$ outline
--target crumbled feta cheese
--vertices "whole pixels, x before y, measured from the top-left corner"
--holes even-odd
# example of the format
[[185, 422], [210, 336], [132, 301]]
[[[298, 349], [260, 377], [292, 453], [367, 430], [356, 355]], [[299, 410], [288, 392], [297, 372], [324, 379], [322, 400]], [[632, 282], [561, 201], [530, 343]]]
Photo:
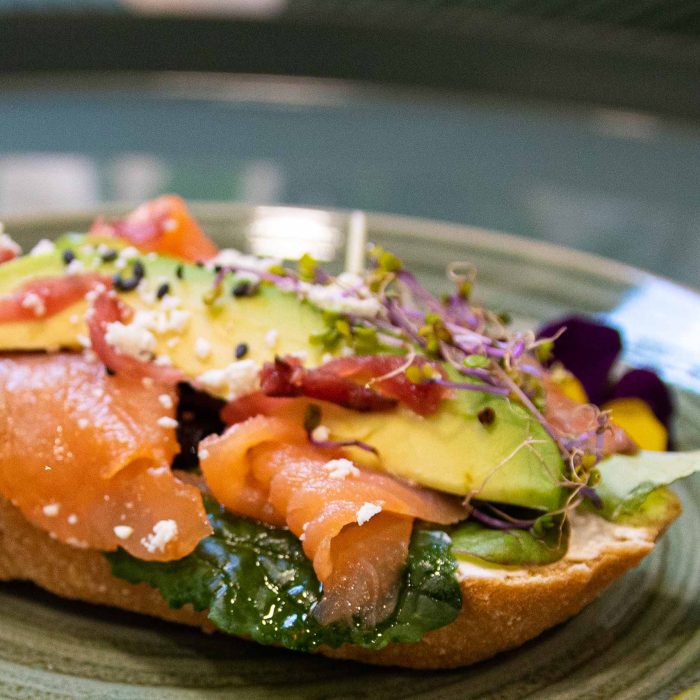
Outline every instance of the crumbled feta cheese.
[[89, 423], [88, 419], [83, 417], [83, 418], [78, 419], [78, 426], [80, 429], [84, 429], [88, 427]]
[[142, 323], [138, 322], [138, 313], [133, 322], [128, 324], [117, 321], [106, 324], [105, 341], [116, 349], [121, 353], [145, 361], [151, 358], [157, 347], [156, 339], [152, 332]]
[[43, 512], [45, 516], [49, 517], [53, 517], [57, 516], [60, 510], [60, 504], [56, 503], [51, 503], [43, 506]]
[[141, 543], [149, 553], [154, 553], [157, 551], [163, 552], [167, 544], [177, 537], [178, 531], [177, 523], [171, 519], [156, 521], [151, 533], [141, 539]]
[[46, 308], [44, 300], [35, 292], [27, 292], [24, 296], [21, 302], [21, 307], [32, 310], [35, 316], [39, 317], [44, 316], [46, 312]]
[[[359, 475], [359, 469], [348, 459], [341, 458], [332, 460], [323, 465], [323, 468], [329, 472], [328, 476], [332, 479], [344, 480], [348, 477]], [[362, 522], [364, 522], [374, 515], [376, 513], [373, 513]], [[360, 512], [358, 510], [358, 521], [359, 523]], [[362, 508], [368, 505], [373, 505], [365, 503]]]
[[85, 268], [83, 262], [75, 257], [66, 267], [66, 272], [69, 274], [78, 274], [83, 272]]
[[278, 340], [279, 336], [278, 330], [273, 328], [268, 331], [265, 336], [265, 342], [267, 346], [273, 348], [276, 344]]
[[157, 419], [157, 424], [162, 427], [169, 428], [171, 427], [175, 429], [178, 425], [178, 421], [168, 416], [162, 416]]
[[69, 322], [73, 325], [78, 325], [80, 321], [80, 317], [76, 314], [72, 314], [69, 319]]
[[195, 354], [198, 358], [203, 360], [209, 357], [212, 349], [211, 344], [206, 338], [202, 337], [198, 337], [195, 342]]
[[153, 378], [146, 376], [147, 377], [143, 377], [141, 381], [142, 385], [146, 388], [150, 388], [154, 385], [154, 381]]
[[259, 389], [259, 368], [253, 360], [240, 360], [220, 369], [211, 369], [198, 376], [197, 381], [202, 388], [230, 400], [253, 393]]
[[88, 349], [91, 348], [91, 343], [90, 338], [82, 334], [77, 334], [76, 337], [77, 342], [81, 345], [81, 347]]
[[3, 227], [0, 222], [0, 250], [6, 251], [10, 253], [14, 257], [21, 255], [22, 251], [21, 247], [9, 235], [3, 232]]
[[171, 366], [172, 362], [171, 358], [167, 354], [162, 354], [154, 360], [154, 364], [161, 366]]
[[67, 544], [73, 547], [81, 549], [85, 549], [89, 548], [89, 544], [85, 541], [73, 537], [69, 537], [66, 541]]
[[78, 521], [78, 516], [75, 514], [69, 514], [67, 518], [67, 522], [71, 525], [75, 525]]
[[42, 255], [51, 253], [55, 251], [55, 244], [51, 241], [47, 239], [42, 239], [31, 249], [29, 255]]
[[324, 364], [334, 359], [334, 357], [331, 353], [327, 352], [322, 355], [321, 359], [321, 363]]
[[126, 261], [129, 261], [139, 257], [140, 251], [132, 246], [127, 246], [121, 250], [118, 257]]
[[198, 455], [200, 460], [208, 459], [209, 455], [209, 451], [203, 448], [199, 450], [199, 454]]
[[372, 294], [359, 277], [355, 280], [353, 275], [353, 282], [358, 280], [358, 285], [348, 284], [348, 280], [341, 275], [336, 281], [326, 285], [302, 283], [300, 287], [300, 295], [319, 308], [338, 313], [347, 313], [366, 318], [376, 318], [382, 309], [382, 303]]
[[328, 440], [330, 436], [330, 432], [329, 428], [323, 425], [319, 425], [312, 431], [311, 435], [312, 439], [316, 442], [324, 442]]
[[126, 540], [132, 535], [134, 530], [131, 526], [125, 525], [118, 525], [113, 528], [113, 531], [116, 537], [122, 540]]
[[263, 258], [245, 254], [235, 249], [223, 249], [213, 258], [206, 263], [209, 269], [213, 269], [217, 266], [236, 268], [243, 268], [254, 271], [267, 271], [272, 267], [283, 264], [281, 259]]
[[158, 396], [159, 403], [165, 408], [169, 409], [173, 407], [173, 402], [172, 397], [168, 394], [162, 394]]
[[382, 511], [381, 505], [369, 502], [365, 502], [357, 511], [356, 516], [358, 525], [361, 526], [367, 522], [373, 517]]
[[297, 350], [289, 353], [287, 354], [298, 359], [303, 362], [305, 362], [308, 358], [308, 352], [309, 351], [301, 349], [303, 350]]

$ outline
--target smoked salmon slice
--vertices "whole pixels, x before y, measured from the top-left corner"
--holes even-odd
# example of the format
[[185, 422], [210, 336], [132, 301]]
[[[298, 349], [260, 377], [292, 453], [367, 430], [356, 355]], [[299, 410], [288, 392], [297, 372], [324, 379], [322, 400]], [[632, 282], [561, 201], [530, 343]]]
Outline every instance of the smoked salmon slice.
[[167, 255], [193, 262], [208, 260], [218, 254], [218, 248], [204, 233], [190, 213], [183, 199], [175, 195], [164, 195], [141, 205], [122, 219], [111, 221], [105, 221], [99, 217], [93, 224], [89, 233], [97, 235], [115, 236], [126, 240], [141, 250]]
[[368, 625], [373, 625], [385, 618], [393, 610], [398, 594], [400, 576], [405, 566], [414, 518], [445, 525], [465, 519], [469, 511], [456, 498], [407, 484], [383, 473], [359, 469], [339, 451], [318, 448], [309, 443], [306, 433], [298, 422], [276, 416], [258, 415], [231, 426], [222, 436], [210, 435], [200, 445], [200, 464], [209, 490], [227, 508], [233, 512], [279, 526], [285, 524], [300, 540], [323, 587], [324, 595], [314, 613], [323, 624], [360, 617]]
[[119, 546], [140, 559], [162, 561], [177, 559], [189, 554], [211, 530], [198, 489], [175, 478], [169, 466], [178, 449], [174, 421], [175, 392], [172, 386], [120, 375], [110, 377], [101, 363], [79, 354], [0, 356], [0, 494], [18, 507], [29, 521], [63, 543], [106, 551], [114, 550]]
[[0, 297], [0, 322], [6, 322], [35, 320], [49, 317], [70, 306], [84, 297], [87, 293], [101, 284], [106, 287], [111, 286], [111, 278], [95, 273], [87, 273], [34, 279], [27, 282], [10, 294]]

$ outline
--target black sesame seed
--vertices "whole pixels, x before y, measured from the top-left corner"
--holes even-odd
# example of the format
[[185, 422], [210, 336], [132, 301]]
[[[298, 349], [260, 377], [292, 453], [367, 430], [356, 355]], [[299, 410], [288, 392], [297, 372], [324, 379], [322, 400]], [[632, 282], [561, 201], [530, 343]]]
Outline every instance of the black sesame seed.
[[242, 281], [235, 285], [232, 289], [232, 295], [235, 297], [241, 297], [250, 296], [253, 292], [253, 288], [249, 281]]
[[219, 273], [223, 270], [223, 267], [220, 265], [215, 265], [214, 270], [214, 272], [218, 274]]
[[491, 407], [486, 407], [479, 411], [478, 416], [479, 422], [483, 425], [490, 425], [494, 422], [496, 415], [494, 409]]
[[145, 275], [145, 269], [142, 262], [137, 259], [133, 264], [132, 273], [133, 277], [124, 279], [120, 273], [115, 274], [113, 278], [113, 283], [117, 291], [130, 291], [136, 288], [144, 277]]
[[235, 355], [236, 359], [240, 359], [244, 357], [247, 353], [249, 348], [246, 343], [242, 342], [237, 345], [235, 349]]
[[101, 256], [102, 261], [106, 263], [113, 262], [118, 256], [118, 251], [114, 249], [107, 249]]
[[75, 261], [75, 254], [72, 249], [67, 249], [63, 251], [62, 256], [63, 261], [66, 265], [70, 264], [74, 259]]
[[108, 366], [105, 366], [106, 374], [110, 376], [114, 376], [116, 373], [113, 369]]
[[156, 292], [156, 297], [159, 301], [170, 292], [170, 286], [168, 282], [163, 282], [158, 288]]
[[184, 266], [180, 263], [176, 268], [175, 273], [177, 278], [181, 280], [184, 279]]

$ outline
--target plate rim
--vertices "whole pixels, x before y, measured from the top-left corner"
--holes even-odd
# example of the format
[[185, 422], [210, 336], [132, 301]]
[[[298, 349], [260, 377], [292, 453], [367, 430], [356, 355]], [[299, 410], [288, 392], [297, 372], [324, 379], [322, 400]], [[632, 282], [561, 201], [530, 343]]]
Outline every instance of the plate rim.
[[[188, 199], [187, 204], [197, 216], [250, 215], [257, 209], [273, 210], [277, 209], [321, 212], [346, 218], [358, 212], [365, 217], [367, 230], [395, 228], [402, 235], [452, 242], [461, 237], [468, 243], [493, 252], [516, 252], [524, 257], [544, 262], [555, 262], [557, 267], [590, 274], [594, 271], [596, 275], [614, 282], [636, 285], [654, 281], [661, 281], [696, 295], [700, 298], [700, 290], [677, 280], [594, 253], [547, 241], [499, 230], [446, 220], [369, 210], [297, 204], [256, 204], [235, 200]], [[0, 217], [6, 232], [12, 235], [12, 228], [40, 227], [42, 222], [53, 227], [65, 220], [67, 226], [77, 218], [94, 218], [101, 214], [115, 215], [132, 209], [144, 201], [124, 200], [112, 200], [90, 207], [65, 210], [50, 210]]]

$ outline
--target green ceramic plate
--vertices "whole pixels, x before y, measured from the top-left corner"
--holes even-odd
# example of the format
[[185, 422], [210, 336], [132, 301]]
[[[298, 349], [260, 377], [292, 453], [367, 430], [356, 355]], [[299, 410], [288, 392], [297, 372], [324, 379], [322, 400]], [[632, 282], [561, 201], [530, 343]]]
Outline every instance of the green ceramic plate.
[[[521, 648], [462, 671], [416, 672], [369, 667], [277, 650], [115, 611], [61, 600], [23, 583], [0, 585], [0, 696], [16, 698], [298, 698], [394, 698], [399, 697], [482, 698], [639, 698], [700, 697], [700, 484], [697, 479], [678, 488], [686, 510], [653, 554], [578, 616]], [[444, 286], [442, 272], [448, 260], [471, 260], [479, 270], [478, 294], [489, 305], [512, 312], [518, 322], [531, 323], [573, 310], [608, 314], [623, 329], [628, 343], [628, 361], [656, 366], [676, 385], [679, 410], [674, 433], [679, 448], [700, 447], [700, 295], [667, 282], [603, 259], [480, 230], [403, 218], [280, 208], [255, 208], [226, 204], [203, 204], [195, 208], [206, 229], [221, 242], [261, 252], [295, 254], [310, 246], [320, 255], [339, 263], [362, 243], [363, 234], [396, 250], [435, 289]], [[25, 244], [68, 229], [84, 230], [92, 214], [7, 221], [9, 231]]]

